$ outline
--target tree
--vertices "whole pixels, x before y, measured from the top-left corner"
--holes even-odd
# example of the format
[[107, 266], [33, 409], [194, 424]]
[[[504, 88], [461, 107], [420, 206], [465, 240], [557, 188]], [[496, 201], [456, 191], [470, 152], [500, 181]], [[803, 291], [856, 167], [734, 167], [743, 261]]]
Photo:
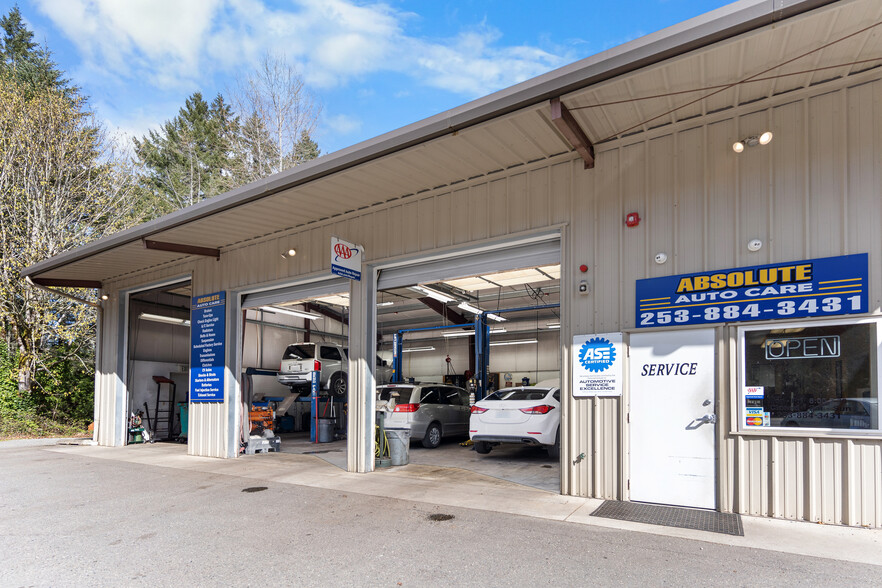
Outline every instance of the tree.
[[29, 390], [35, 370], [48, 368], [51, 360], [63, 359], [85, 363], [91, 355], [94, 332], [94, 315], [91, 307], [32, 288], [21, 278], [22, 269], [37, 262], [130, 226], [139, 220], [133, 213], [139, 207], [133, 200], [133, 172], [120, 161], [114, 143], [107, 138], [85, 107], [85, 100], [51, 87], [24, 91], [25, 81], [0, 76], [0, 257], [0, 317], [5, 332], [15, 344], [20, 389]]
[[147, 188], [156, 200], [158, 213], [165, 213], [188, 206], [234, 187], [232, 151], [238, 123], [231, 110], [220, 94], [209, 105], [197, 91], [189, 97], [175, 118], [165, 122], [159, 131], [152, 131], [140, 140], [135, 140], [136, 153], [144, 169], [143, 178]]
[[0, 28], [3, 34], [0, 44], [0, 68], [4, 75], [14, 77], [20, 84], [21, 90], [31, 93], [50, 88], [60, 91], [70, 99], [77, 93], [76, 87], [71, 87], [52, 59], [50, 52], [33, 41], [33, 34], [24, 24], [18, 6], [14, 6], [5, 17], [0, 18]]
[[232, 93], [232, 102], [241, 119], [246, 121], [240, 132], [239, 153], [247, 153], [248, 157], [239, 160], [238, 176], [248, 182], [283, 170], [318, 156], [319, 152], [317, 144], [309, 137], [316, 127], [321, 108], [307, 88], [297, 69], [280, 56], [273, 56], [266, 54], [262, 59], [257, 70], [249, 76], [238, 81], [236, 89]]

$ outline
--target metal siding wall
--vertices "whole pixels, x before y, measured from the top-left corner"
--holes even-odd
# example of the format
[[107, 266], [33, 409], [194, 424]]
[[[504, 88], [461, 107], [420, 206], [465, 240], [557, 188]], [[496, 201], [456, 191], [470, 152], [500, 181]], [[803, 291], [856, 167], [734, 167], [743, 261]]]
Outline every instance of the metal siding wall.
[[[112, 286], [123, 287], [193, 271], [195, 292], [208, 292], [328, 270], [327, 247], [331, 233], [361, 242], [370, 261], [478, 241], [497, 235], [566, 223], [561, 281], [569, 287], [586, 278], [593, 289], [590, 296], [563, 296], [569, 322], [562, 331], [563, 374], [569, 374], [572, 334], [625, 330], [634, 328], [634, 282], [639, 278], [866, 251], [870, 253], [870, 305], [878, 314], [882, 295], [882, 80], [848, 88], [846, 80], [807, 92], [797, 92], [772, 99], [769, 104], [710, 115], [706, 124], [682, 123], [598, 148], [596, 169], [586, 170], [570, 155], [506, 172], [497, 172], [450, 189], [395, 200], [371, 210], [292, 231], [223, 254], [220, 262], [211, 259], [182, 262], [122, 280]], [[735, 342], [729, 332], [722, 360], [720, 411], [725, 415], [719, 442], [721, 510], [796, 519], [882, 526], [882, 440], [742, 435], [733, 432], [736, 409], [731, 396], [736, 388]], [[568, 446], [563, 451], [562, 491], [566, 494], [627, 499], [623, 484], [627, 467], [627, 432], [621, 429], [628, 396], [621, 399], [565, 400]], [[221, 406], [210, 405], [195, 410], [193, 447], [199, 455], [221, 455], [226, 417]], [[768, 147], [750, 148], [736, 157], [730, 147], [734, 140], [770, 127], [776, 135]], [[624, 228], [623, 214], [636, 210], [644, 219], [637, 228]], [[765, 241], [759, 253], [748, 253], [745, 243], [754, 237]], [[279, 253], [292, 245], [299, 250], [295, 260], [282, 260]], [[107, 344], [103, 364], [114, 367], [114, 345]], [[105, 324], [108, 342], [115, 341], [114, 319]], [[652, 260], [657, 252], [668, 253], [668, 263], [659, 266]], [[584, 262], [590, 268], [586, 277], [576, 269]], [[581, 452], [587, 458], [572, 465]]]

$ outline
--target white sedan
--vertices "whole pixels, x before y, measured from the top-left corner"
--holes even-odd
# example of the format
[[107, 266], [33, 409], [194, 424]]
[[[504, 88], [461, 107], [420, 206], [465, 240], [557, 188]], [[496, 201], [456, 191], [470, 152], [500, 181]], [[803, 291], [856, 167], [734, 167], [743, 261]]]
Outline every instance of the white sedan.
[[545, 446], [550, 457], [555, 458], [559, 457], [560, 445], [560, 392], [557, 381], [550, 383], [542, 382], [536, 386], [510, 388], [501, 390], [476, 403], [471, 409], [469, 434], [477, 453], [486, 454], [490, 452], [492, 447], [501, 443], [515, 443]]

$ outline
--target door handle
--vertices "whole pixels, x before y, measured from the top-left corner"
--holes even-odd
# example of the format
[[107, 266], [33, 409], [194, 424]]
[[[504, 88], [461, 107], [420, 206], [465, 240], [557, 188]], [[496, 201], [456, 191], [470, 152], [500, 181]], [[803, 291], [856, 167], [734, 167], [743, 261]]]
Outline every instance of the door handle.
[[707, 423], [708, 424], [716, 424], [717, 420], [716, 414], [712, 413], [708, 413], [696, 419], [699, 423], [703, 424]]

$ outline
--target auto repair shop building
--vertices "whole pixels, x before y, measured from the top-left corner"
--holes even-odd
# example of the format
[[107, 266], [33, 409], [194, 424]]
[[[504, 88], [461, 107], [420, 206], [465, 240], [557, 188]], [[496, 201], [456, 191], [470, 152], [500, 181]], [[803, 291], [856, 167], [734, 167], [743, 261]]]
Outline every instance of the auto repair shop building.
[[[25, 272], [37, 285], [95, 287], [108, 297], [99, 310], [95, 441], [108, 447], [127, 444], [128, 414], [138, 405], [130, 359], [151, 345], [131, 325], [161, 326], [134, 318], [148, 302], [138, 293], [185, 284], [193, 316], [179, 319], [216, 325], [200, 332], [220, 350], [206, 374], [206, 396], [189, 402], [188, 454], [224, 458], [240, 456], [247, 418], [242, 374], [250, 364], [246, 330], [257, 328], [247, 312], [277, 303], [343, 294], [348, 301], [348, 471], [369, 473], [374, 467], [375, 358], [389, 339], [377, 325], [383, 292], [524, 268], [559, 267], [559, 297], [560, 332], [549, 341], [561, 378], [560, 490], [567, 495], [693, 506], [728, 512], [849, 525], [882, 527], [882, 437], [878, 415], [882, 281], [882, 4], [877, 0], [744, 0], [427, 119], [32, 266]], [[361, 246], [360, 282], [332, 275], [330, 245], [332, 237]]]

